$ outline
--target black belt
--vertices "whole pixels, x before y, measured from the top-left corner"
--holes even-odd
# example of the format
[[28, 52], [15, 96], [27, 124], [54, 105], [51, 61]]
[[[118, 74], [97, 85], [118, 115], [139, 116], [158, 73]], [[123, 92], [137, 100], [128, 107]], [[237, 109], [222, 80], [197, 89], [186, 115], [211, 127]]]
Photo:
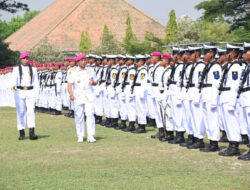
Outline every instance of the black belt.
[[69, 83], [67, 81], [63, 81], [65, 82], [61, 82], [64, 83]]
[[105, 81], [105, 80], [101, 80], [100, 83], [106, 82]]
[[106, 84], [107, 86], [111, 85], [111, 82], [107, 82]]
[[168, 82], [170, 86], [172, 84], [176, 85], [178, 83], [175, 81], [169, 81], [170, 82]]
[[18, 86], [17, 85], [17, 89], [24, 90], [32, 90], [33, 88], [33, 86], [26, 87]]
[[154, 87], [158, 87], [160, 85], [157, 83], [152, 83], [153, 88]]
[[231, 89], [231, 87], [223, 87], [219, 89], [221, 90], [219, 91], [230, 91]]
[[141, 83], [135, 83], [134, 86], [141, 86]]
[[190, 84], [189, 87], [195, 87], [195, 84]]
[[124, 85], [129, 85], [130, 83], [129, 82], [125, 82]]
[[150, 80], [147, 80], [147, 83], [151, 83]]
[[250, 91], [250, 87], [245, 87], [247, 88], [243, 88], [241, 92], [243, 92]]
[[212, 87], [212, 84], [204, 84], [203, 83], [202, 88]]
[[116, 86], [118, 86], [122, 83], [116, 83]]

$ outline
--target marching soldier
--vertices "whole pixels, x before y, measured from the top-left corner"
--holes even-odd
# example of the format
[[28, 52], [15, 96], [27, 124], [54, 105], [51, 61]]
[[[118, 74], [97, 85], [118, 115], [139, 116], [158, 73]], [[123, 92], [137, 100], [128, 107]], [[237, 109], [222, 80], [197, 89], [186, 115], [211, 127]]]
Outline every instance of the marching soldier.
[[31, 140], [35, 140], [38, 138], [35, 134], [35, 102], [38, 101], [38, 95], [39, 91], [38, 90], [39, 88], [37, 72], [36, 68], [32, 68], [29, 64], [28, 66], [29, 58], [29, 52], [25, 52], [20, 55], [20, 62], [21, 64], [14, 68], [12, 76], [12, 84], [13, 88], [15, 91], [15, 100], [17, 115], [17, 127], [20, 133], [20, 135], [19, 140], [23, 140], [25, 139], [25, 135], [26, 119], [27, 121], [27, 125], [29, 129], [29, 137]]

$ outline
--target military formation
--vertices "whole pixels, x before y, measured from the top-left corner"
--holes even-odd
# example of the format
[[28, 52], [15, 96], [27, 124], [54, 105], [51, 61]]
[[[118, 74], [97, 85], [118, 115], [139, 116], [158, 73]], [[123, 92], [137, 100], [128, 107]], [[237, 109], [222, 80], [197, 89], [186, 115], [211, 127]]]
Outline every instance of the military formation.
[[[76, 58], [65, 59], [64, 63], [29, 64], [32, 68], [36, 68], [38, 81], [38, 94], [35, 103], [35, 111], [57, 115], [61, 115], [63, 110], [69, 110], [65, 116], [75, 118], [78, 142], [83, 142], [84, 134], [84, 123], [86, 119], [88, 142], [95, 142], [95, 124], [137, 134], [146, 132], [146, 127], [156, 127], [158, 131], [152, 138], [172, 144], [178, 144], [189, 149], [198, 149], [202, 152], [214, 152], [218, 151], [220, 156], [239, 156], [238, 159], [250, 160], [250, 151], [240, 156], [239, 144], [245, 144], [249, 146], [250, 124], [250, 44], [245, 42], [243, 47], [235, 46], [228, 44], [225, 50], [212, 46], [205, 45], [201, 47], [173, 48], [172, 55], [153, 52], [149, 55], [104, 55], [100, 56], [79, 54]], [[218, 142], [228, 142], [229, 146], [225, 151], [221, 151]], [[205, 146], [204, 139], [206, 135], [210, 142]], [[1, 70], [0, 76], [7, 74]], [[27, 90], [25, 87], [21, 91]], [[183, 137], [186, 133], [187, 138]]]

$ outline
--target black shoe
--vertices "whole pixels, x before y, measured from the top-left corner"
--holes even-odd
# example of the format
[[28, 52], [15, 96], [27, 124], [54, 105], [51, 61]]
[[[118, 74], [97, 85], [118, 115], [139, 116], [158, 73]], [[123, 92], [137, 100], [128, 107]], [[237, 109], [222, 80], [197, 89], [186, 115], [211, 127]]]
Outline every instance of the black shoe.
[[219, 155], [222, 156], [239, 156], [240, 154], [239, 147], [239, 143], [234, 141], [230, 141], [229, 143], [229, 147], [223, 152], [219, 152]]
[[126, 120], [121, 120], [121, 124], [114, 129], [118, 130], [125, 129], [127, 127], [126, 124]]
[[174, 132], [172, 131], [166, 131], [166, 136], [162, 138], [160, 138], [158, 139], [162, 142], [170, 141], [174, 139]]
[[136, 122], [129, 122], [129, 126], [121, 131], [128, 132], [130, 132], [135, 130], [135, 125], [134, 127], [135, 123]]
[[242, 142], [239, 144], [247, 144], [245, 145], [249, 144], [249, 139], [248, 135], [241, 135], [242, 139]]
[[173, 144], [177, 144], [184, 143], [185, 142], [184, 133], [185, 132], [176, 132], [176, 138], [175, 138], [167, 143]]
[[192, 144], [186, 147], [189, 149], [200, 149], [205, 147], [205, 145], [203, 141], [203, 139], [200, 139], [196, 138], [195, 143]]
[[96, 121], [95, 119], [96, 123], [97, 124], [101, 124], [102, 122], [102, 116], [96, 116]]
[[187, 138], [186, 142], [182, 143], [180, 143], [180, 146], [185, 147], [192, 145], [195, 141], [195, 139], [193, 135], [188, 135], [188, 140]]
[[250, 149], [247, 154], [239, 156], [238, 159], [241, 160], [249, 161], [250, 159]]
[[112, 119], [111, 118], [107, 118], [106, 120], [105, 127], [110, 128], [111, 126]]
[[35, 135], [35, 129], [34, 128], [30, 128], [29, 131], [29, 133], [30, 137], [29, 135], [30, 140], [34, 140], [38, 139], [37, 135]]
[[158, 130], [160, 131], [154, 135], [151, 136], [151, 138], [156, 138], [161, 139], [159, 138], [164, 138], [165, 136], [164, 128], [159, 128]]
[[208, 147], [202, 148], [199, 150], [202, 152], [215, 152], [220, 150], [219, 146], [218, 145], [218, 141], [211, 141], [210, 139], [210, 145], [209, 143]]
[[225, 131], [222, 131], [222, 136], [219, 141], [220, 142], [229, 142]]
[[112, 119], [111, 127], [114, 128], [118, 127], [118, 118], [113, 118], [115, 119]]
[[19, 130], [20, 135], [18, 139], [19, 140], [24, 140], [25, 138], [25, 131], [23, 130]]
[[[74, 118], [74, 111], [71, 111], [70, 115], [69, 116], [70, 118]], [[85, 120], [86, 122], [86, 117]]]
[[146, 133], [145, 126], [146, 125], [140, 125], [139, 123], [139, 127], [134, 131], [131, 132], [137, 134], [143, 133]]

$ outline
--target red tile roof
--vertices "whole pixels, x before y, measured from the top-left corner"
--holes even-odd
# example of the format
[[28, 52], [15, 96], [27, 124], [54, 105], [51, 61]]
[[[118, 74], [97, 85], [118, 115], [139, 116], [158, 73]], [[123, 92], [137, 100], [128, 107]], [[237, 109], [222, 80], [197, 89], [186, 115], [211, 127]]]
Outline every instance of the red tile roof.
[[127, 14], [130, 14], [132, 21], [132, 28], [138, 39], [143, 40], [145, 32], [148, 31], [152, 32], [159, 37], [164, 37], [164, 27], [163, 25], [135, 7], [125, 0], [57, 0], [39, 14], [15, 33], [5, 40], [10, 44], [10, 49], [21, 51], [29, 50], [36, 46], [40, 41], [46, 37], [52, 45], [63, 51], [78, 51], [78, 48], [80, 41], [81, 32], [85, 30], [89, 32], [91, 40], [94, 45], [100, 45], [103, 29], [105, 24], [109, 27], [110, 31], [114, 34], [117, 40], [122, 41], [125, 35]]

